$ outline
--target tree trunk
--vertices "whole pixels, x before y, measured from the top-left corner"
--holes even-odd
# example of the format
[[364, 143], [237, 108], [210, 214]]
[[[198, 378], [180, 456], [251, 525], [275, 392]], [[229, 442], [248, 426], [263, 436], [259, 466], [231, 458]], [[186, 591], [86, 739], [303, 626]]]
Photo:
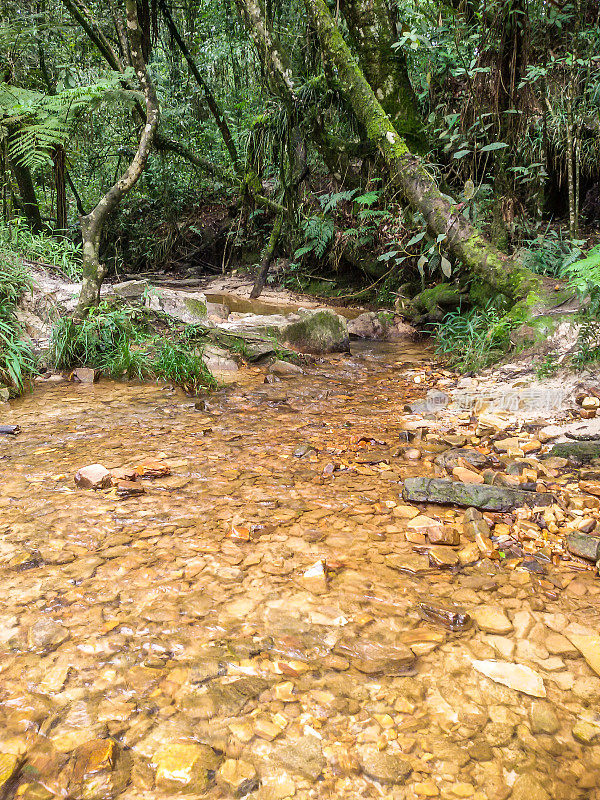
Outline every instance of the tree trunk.
[[65, 149], [61, 146], [55, 150], [53, 161], [53, 166], [56, 194], [56, 206], [55, 233], [62, 236], [66, 233], [68, 224], [67, 215], [66, 181], [65, 176]]
[[36, 194], [35, 188], [29, 168], [24, 165], [20, 164], [16, 160], [9, 159], [10, 164], [19, 192], [21, 200], [21, 209], [31, 229], [35, 233], [40, 233], [43, 229], [43, 224]]
[[417, 99], [408, 74], [406, 59], [401, 49], [394, 50], [392, 46], [400, 37], [386, 0], [340, 0], [340, 8], [346, 21], [359, 64], [365, 77], [397, 131], [406, 142], [411, 152], [422, 154], [427, 151], [427, 143]]
[[250, 294], [250, 299], [255, 299], [259, 297], [265, 286], [269, 268], [272, 261], [275, 249], [283, 226], [284, 212], [279, 212], [276, 217], [269, 240], [265, 249], [259, 273], [256, 279]]
[[430, 233], [433, 237], [443, 236], [443, 246], [450, 255], [497, 290], [514, 299], [525, 297], [530, 291], [540, 285], [540, 279], [525, 268], [513, 257], [506, 256], [495, 247], [457, 211], [454, 203], [439, 190], [424, 161], [411, 152], [385, 112], [351, 53], [328, 9], [325, 0], [303, 0], [318, 35], [324, 58], [329, 60], [335, 69], [341, 86], [359, 121], [364, 127], [370, 140], [374, 142], [405, 202], [423, 215]]
[[109, 190], [90, 213], [81, 219], [83, 250], [82, 254], [83, 268], [83, 277], [79, 300], [75, 313], [75, 319], [83, 319], [90, 307], [98, 304], [102, 282], [106, 274], [106, 266], [100, 263], [99, 252], [102, 233], [105, 222], [118, 206], [121, 200], [131, 189], [140, 178], [151, 150], [153, 137], [159, 121], [159, 107], [154, 88], [146, 68], [142, 53], [142, 34], [137, 15], [136, 0], [126, 0], [127, 26], [132, 61], [139, 83], [144, 95], [146, 121], [141, 131], [137, 152], [125, 173]]

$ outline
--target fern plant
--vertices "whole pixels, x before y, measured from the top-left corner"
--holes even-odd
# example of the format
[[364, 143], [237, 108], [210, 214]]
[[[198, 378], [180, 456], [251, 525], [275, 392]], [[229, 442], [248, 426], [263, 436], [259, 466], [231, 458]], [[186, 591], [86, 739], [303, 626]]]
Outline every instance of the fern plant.
[[133, 103], [139, 93], [123, 89], [120, 84], [127, 76], [116, 72], [91, 85], [66, 89], [54, 95], [50, 95], [0, 82], [0, 144], [6, 142], [10, 159], [34, 171], [51, 162], [52, 153], [60, 146], [64, 146], [72, 133], [79, 115], [85, 110], [100, 102], [117, 101]]
[[586, 258], [578, 260], [564, 268], [563, 275], [569, 278], [571, 285], [581, 294], [600, 291], [600, 245], [596, 245], [590, 252]]

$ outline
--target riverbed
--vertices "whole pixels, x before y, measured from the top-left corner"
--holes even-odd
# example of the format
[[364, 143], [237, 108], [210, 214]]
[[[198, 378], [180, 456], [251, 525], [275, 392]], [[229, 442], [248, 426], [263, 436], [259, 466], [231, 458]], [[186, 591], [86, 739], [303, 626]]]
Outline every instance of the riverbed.
[[[11, 405], [2, 422], [21, 425], [20, 436], [0, 439], [2, 466], [0, 568], [0, 796], [25, 800], [188, 797], [317, 798], [449, 798], [548, 800], [599, 797], [600, 729], [597, 725], [600, 680], [564, 632], [598, 630], [600, 580], [582, 566], [549, 560], [543, 578], [517, 560], [509, 567], [491, 558], [441, 562], [406, 538], [413, 514], [400, 495], [406, 476], [435, 474], [433, 448], [429, 452], [422, 427], [408, 425], [404, 404], [418, 399], [446, 373], [422, 346], [367, 344], [355, 346], [353, 354], [321, 358], [292, 379], [265, 385], [265, 368], [248, 367], [235, 384], [199, 400], [165, 384], [98, 383], [45, 385]], [[170, 475], [142, 479], [143, 495], [121, 498], [114, 489], [87, 492], [74, 484], [76, 470], [93, 462], [124, 471], [152, 461], [167, 465]], [[476, 666], [492, 661], [524, 665], [542, 681], [538, 697], [489, 678]], [[443, 526], [461, 529], [463, 509], [422, 508]], [[447, 624], [459, 608], [464, 623]]]

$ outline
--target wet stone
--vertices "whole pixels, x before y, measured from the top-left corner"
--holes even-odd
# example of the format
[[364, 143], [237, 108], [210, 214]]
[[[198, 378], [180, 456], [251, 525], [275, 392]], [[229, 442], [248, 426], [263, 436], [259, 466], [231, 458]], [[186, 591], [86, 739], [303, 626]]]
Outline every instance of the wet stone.
[[242, 796], [254, 791], [258, 788], [259, 783], [257, 774], [253, 765], [246, 761], [230, 759], [226, 759], [218, 770], [216, 777], [217, 783], [237, 796]]
[[111, 484], [111, 474], [107, 468], [100, 464], [93, 464], [82, 468], [75, 474], [74, 481], [79, 488], [96, 490], [108, 488]]
[[485, 606], [484, 607], [473, 610], [472, 615], [477, 625], [482, 631], [503, 636], [511, 632], [513, 627], [512, 624], [502, 609], [497, 607]]
[[301, 775], [312, 781], [316, 781], [322, 773], [326, 763], [323, 753], [321, 741], [313, 735], [306, 735], [292, 743], [283, 743], [276, 748], [273, 754], [274, 760], [287, 770]]
[[56, 649], [64, 642], [68, 639], [70, 635], [68, 629], [51, 618], [43, 618], [34, 623], [30, 628], [28, 634], [28, 643], [30, 648], [47, 652], [50, 652]]
[[531, 775], [524, 774], [517, 777], [513, 786], [511, 800], [550, 800], [550, 796], [538, 779]]
[[560, 724], [553, 707], [550, 703], [541, 701], [535, 701], [532, 705], [530, 712], [530, 722], [532, 734], [544, 734], [553, 735], [558, 731]]
[[219, 758], [210, 747], [200, 744], [175, 744], [166, 745], [155, 752], [152, 761], [156, 769], [156, 788], [168, 793], [202, 793], [208, 789], [219, 765]]
[[408, 761], [400, 756], [392, 753], [382, 752], [374, 750], [367, 750], [360, 755], [360, 766], [364, 774], [373, 780], [386, 784], [404, 784], [412, 772], [412, 767]]

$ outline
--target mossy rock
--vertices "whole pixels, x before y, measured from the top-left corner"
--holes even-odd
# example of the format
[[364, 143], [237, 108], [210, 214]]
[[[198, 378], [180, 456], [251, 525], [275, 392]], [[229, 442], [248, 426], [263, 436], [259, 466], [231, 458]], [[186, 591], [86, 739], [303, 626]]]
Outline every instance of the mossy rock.
[[430, 313], [435, 311], [437, 307], [446, 308], [455, 308], [460, 304], [461, 298], [461, 293], [459, 288], [446, 283], [441, 283], [435, 286], [429, 287], [421, 292], [413, 298], [412, 303], [418, 309]]
[[343, 318], [331, 311], [322, 310], [307, 315], [299, 321], [292, 323], [283, 329], [279, 335], [280, 340], [295, 350], [304, 353], [320, 354], [349, 351], [349, 336], [346, 322]]

